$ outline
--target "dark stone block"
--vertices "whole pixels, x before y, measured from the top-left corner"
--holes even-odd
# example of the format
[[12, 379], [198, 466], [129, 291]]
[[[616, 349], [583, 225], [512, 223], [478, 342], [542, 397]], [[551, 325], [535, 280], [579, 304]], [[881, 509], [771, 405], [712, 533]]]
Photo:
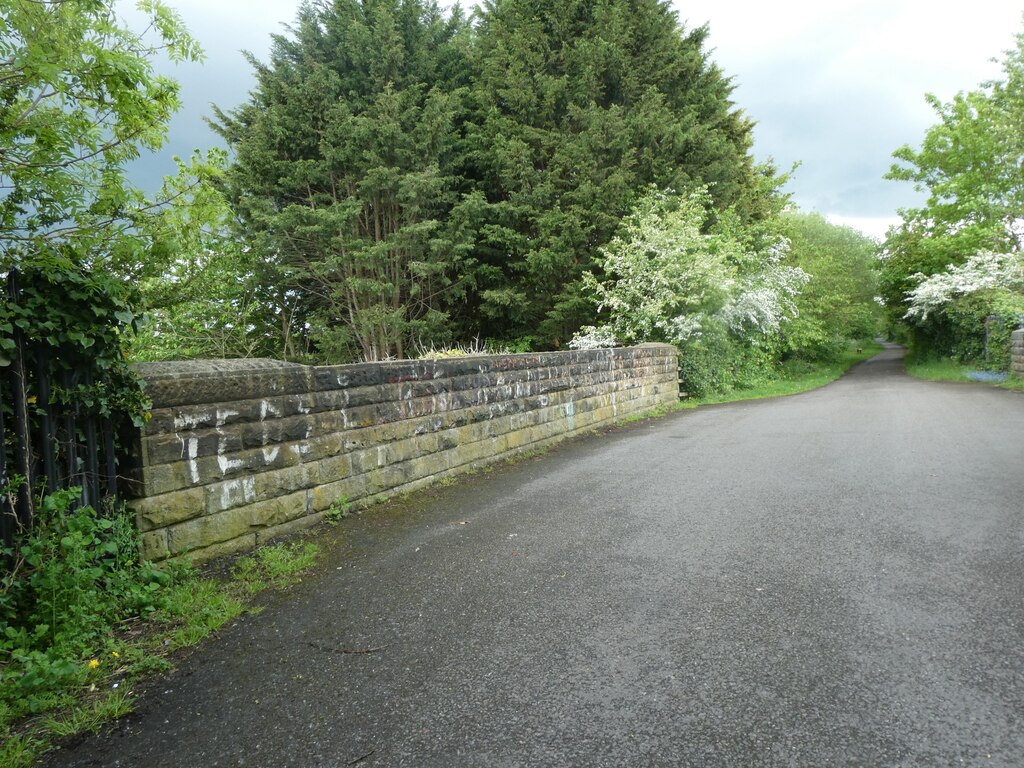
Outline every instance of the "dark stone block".
[[382, 383], [381, 370], [381, 363], [366, 363], [337, 366], [324, 366], [312, 368], [312, 387], [317, 391], [373, 386]]
[[265, 359], [146, 363], [136, 364], [133, 368], [143, 380], [146, 393], [153, 400], [154, 408], [220, 403], [307, 392], [309, 388], [309, 368], [301, 365]]
[[425, 360], [423, 361], [411, 361], [387, 362], [378, 364], [380, 368], [381, 383], [389, 384], [429, 380], [434, 378], [434, 361]]

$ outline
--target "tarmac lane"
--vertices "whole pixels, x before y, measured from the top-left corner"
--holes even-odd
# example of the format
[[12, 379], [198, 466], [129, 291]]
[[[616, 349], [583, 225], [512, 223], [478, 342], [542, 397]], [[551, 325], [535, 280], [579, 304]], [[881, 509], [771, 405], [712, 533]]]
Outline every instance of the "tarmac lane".
[[227, 629], [142, 693], [135, 713], [101, 734], [50, 755], [49, 766], [405, 766], [445, 768], [543, 766], [1024, 766], [1024, 395], [987, 386], [926, 383], [903, 374], [900, 349], [891, 347], [829, 387], [794, 397], [700, 408], [573, 441], [543, 456], [472, 478], [342, 523], [343, 535], [315, 574]]

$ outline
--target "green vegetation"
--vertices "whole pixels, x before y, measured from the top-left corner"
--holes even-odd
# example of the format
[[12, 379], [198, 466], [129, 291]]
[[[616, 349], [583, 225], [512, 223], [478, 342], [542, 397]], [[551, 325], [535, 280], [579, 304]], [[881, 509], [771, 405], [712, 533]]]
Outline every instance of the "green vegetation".
[[854, 229], [829, 223], [821, 215], [788, 211], [781, 216], [782, 231], [791, 243], [786, 263], [806, 272], [811, 278], [795, 298], [796, 314], [783, 328], [783, 345], [787, 355], [814, 360], [835, 359], [845, 354], [849, 339], [873, 339], [881, 329], [882, 311], [876, 300], [878, 291], [877, 258], [878, 245]]
[[[689, 389], [705, 393], [753, 382], [788, 357], [829, 357], [872, 320], [861, 299], [874, 280], [856, 239], [836, 234], [825, 221], [785, 215], [784, 176], [752, 159], [752, 124], [731, 99], [733, 85], [705, 50], [708, 28], [686, 29], [665, 1], [502, 0], [484, 5], [472, 23], [457, 9], [443, 12], [434, 0], [349, 0], [302, 7], [288, 33], [275, 36], [268, 62], [250, 59], [258, 82], [245, 104], [216, 111], [214, 122], [233, 152], [193, 156], [150, 200], [126, 184], [123, 166], [141, 151], [160, 146], [179, 97], [176, 83], [153, 74], [154, 55], [196, 60], [201, 54], [173, 12], [154, 0], [142, 4], [155, 23], [144, 36], [122, 28], [111, 1], [17, 2], [9, 21], [10, 99], [1, 118], [9, 129], [0, 144], [0, 172], [15, 191], [5, 201], [6, 266], [56, 263], [109, 277], [135, 292], [125, 293], [121, 337], [134, 360], [259, 355], [328, 363], [413, 356], [417, 349], [453, 349], [473, 338], [519, 351], [565, 348], [583, 327], [618, 327], [618, 341], [669, 340], [682, 345]], [[682, 252], [658, 256], [671, 273], [708, 268], [696, 282], [661, 291], [662, 318], [625, 329], [606, 298], [632, 290], [614, 262], [631, 249], [637, 266], [656, 231], [633, 226], [659, 195], [663, 209], [685, 211], [690, 234]], [[147, 99], [133, 101], [115, 76], [128, 70]], [[54, 205], [51, 215], [17, 202], [36, 197]], [[693, 291], [718, 279], [706, 296]], [[52, 142], [32, 140], [50, 129]]]
[[1024, 35], [1017, 35], [1016, 47], [1003, 58], [1003, 76], [944, 104], [933, 96], [927, 97], [940, 121], [927, 131], [921, 149], [899, 148], [889, 178], [913, 183], [929, 196], [923, 207], [902, 211], [903, 221], [885, 242], [881, 286], [890, 324], [920, 358], [947, 357], [982, 368], [1007, 370], [1010, 331], [1024, 322], [1024, 262], [1020, 213], [1024, 204], [1024, 173], [1020, 165], [1021, 139], [1019, 128], [1024, 117]]
[[734, 233], [772, 219], [784, 204], [780, 178], [770, 166], [755, 166], [750, 153], [752, 125], [730, 100], [732, 85], [704, 50], [708, 29], [684, 30], [668, 4], [657, 0], [603, 2], [510, 0], [485, 5], [472, 26], [457, 10], [445, 15], [432, 0], [345, 1], [302, 8], [290, 34], [276, 36], [268, 63], [252, 60], [258, 83], [247, 102], [234, 110], [217, 110], [215, 123], [234, 151], [223, 177], [213, 170], [209, 179], [224, 192], [226, 217], [208, 209], [202, 237], [179, 238], [179, 255], [162, 277], [143, 284], [152, 312], [132, 351], [146, 360], [227, 350], [322, 362], [380, 359], [479, 338], [520, 351], [563, 348], [582, 325], [597, 320], [595, 298], [584, 286], [584, 273], [601, 275], [600, 252], [647, 189], [704, 190], [707, 226], [725, 217]]
[[0, 178], [5, 193], [0, 198], [0, 270], [5, 271], [13, 265], [89, 264], [129, 271], [146, 259], [154, 246], [144, 221], [159, 215], [160, 201], [149, 199], [127, 182], [123, 168], [143, 151], [161, 147], [170, 118], [180, 105], [178, 84], [154, 72], [153, 59], [162, 54], [175, 61], [200, 59], [201, 53], [175, 14], [158, 0], [139, 3], [153, 22], [146, 34], [137, 34], [121, 26], [111, 3], [88, 0], [54, 0], [50, 3], [15, 0], [5, 3], [0, 44], [0, 82], [4, 83], [0, 105]]
[[238, 561], [227, 581], [204, 576], [183, 563], [159, 569], [139, 559], [137, 538], [131, 518], [121, 513], [99, 513], [89, 507], [76, 507], [77, 489], [55, 493], [43, 500], [35, 525], [17, 547], [0, 553], [12, 565], [0, 582], [0, 752], [0, 765], [30, 765], [55, 738], [93, 730], [131, 710], [132, 683], [141, 677], [173, 668], [167, 655], [195, 644], [244, 612], [254, 610], [246, 603], [250, 596], [269, 587], [280, 588], [292, 583], [317, 560], [317, 545], [303, 542], [264, 548]]
[[776, 397], [795, 394], [819, 388], [838, 379], [854, 365], [867, 359], [882, 351], [883, 347], [876, 342], [863, 342], [860, 346], [849, 345], [838, 355], [822, 360], [811, 361], [800, 359], [794, 359], [784, 362], [776, 375], [748, 387], [713, 393], [703, 397], [686, 400], [679, 404], [683, 408], [691, 408], [707, 404], [714, 404]]
[[[911, 353], [905, 360], [905, 370], [911, 375], [917, 378], [930, 381], [965, 382], [976, 383], [969, 376], [973, 368], [951, 358], [922, 357]], [[992, 382], [992, 386], [1018, 391], [1024, 391], [1024, 378], [1011, 376], [1007, 381], [999, 382]]]
[[[154, 72], [155, 57], [195, 60], [202, 54], [173, 12], [157, 0], [139, 3], [152, 23], [141, 36], [123, 26], [113, 0], [11, 0], [0, 45], [0, 274], [21, 273], [26, 302], [0, 304], [0, 367], [19, 335], [49, 346], [63, 366], [96, 366], [100, 383], [56, 395], [109, 416], [146, 417], [146, 404], [125, 360], [261, 355], [312, 362], [374, 360], [426, 351], [504, 349], [517, 352], [661, 340], [679, 344], [686, 390], [708, 401], [794, 392], [836, 376], [849, 363], [847, 339], [873, 335], [876, 318], [871, 251], [864, 239], [813, 216], [786, 212], [785, 176], [752, 161], [752, 124], [732, 100], [732, 80], [709, 59], [706, 28], [686, 29], [665, 0], [495, 0], [484, 5], [474, 23], [430, 0], [349, 0], [303, 5], [293, 26], [273, 41], [269, 62], [251, 60], [258, 84], [241, 107], [216, 112], [215, 121], [232, 153], [197, 154], [177, 167], [154, 197], [131, 187], [123, 170], [140, 152], [160, 147], [179, 98], [178, 84]], [[311, 544], [267, 549], [237, 561], [226, 580], [207, 579], [180, 565], [161, 570], [139, 560], [131, 520], [113, 510], [77, 507], [73, 490], [49, 494], [16, 482], [6, 491], [41, 500], [39, 517], [7, 552], [0, 602], [0, 763], [26, 765], [55, 737], [91, 729], [131, 707], [131, 681], [169, 667], [168, 653], [191, 646], [246, 610], [250, 594], [290, 583], [316, 558]], [[341, 501], [325, 517], [335, 523], [350, 511]]]

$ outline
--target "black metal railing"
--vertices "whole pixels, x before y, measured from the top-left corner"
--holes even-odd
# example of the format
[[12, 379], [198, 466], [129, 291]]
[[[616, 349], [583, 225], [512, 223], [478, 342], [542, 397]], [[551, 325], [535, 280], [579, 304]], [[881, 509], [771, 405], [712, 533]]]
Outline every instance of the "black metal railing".
[[[89, 360], [76, 350], [52, 346], [47, 340], [30, 338], [15, 324], [9, 336], [14, 346], [0, 358], [0, 526], [0, 539], [8, 548], [15, 542], [19, 533], [31, 527], [38, 501], [44, 494], [73, 487], [81, 489], [80, 504], [97, 507], [118, 496], [119, 448], [114, 420], [75, 394], [93, 387], [96, 375]], [[6, 276], [5, 300], [16, 303], [21, 300], [18, 274], [12, 270]]]

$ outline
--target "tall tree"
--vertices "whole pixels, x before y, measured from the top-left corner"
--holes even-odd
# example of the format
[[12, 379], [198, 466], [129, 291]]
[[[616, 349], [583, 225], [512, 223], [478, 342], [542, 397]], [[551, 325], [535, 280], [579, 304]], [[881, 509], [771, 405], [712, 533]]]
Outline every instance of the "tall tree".
[[707, 27], [686, 31], [666, 0], [487, 0], [481, 10], [476, 51], [475, 118], [468, 131], [469, 169], [487, 200], [480, 213], [476, 304], [472, 308], [484, 317], [487, 335], [532, 335], [539, 346], [558, 346], [594, 314], [595, 306], [580, 289], [582, 273], [597, 268], [597, 248], [609, 241], [623, 216], [649, 183], [682, 191], [707, 184], [717, 211], [737, 205], [743, 216], [758, 216], [771, 207], [750, 156], [751, 124], [731, 102], [732, 84], [705, 52]]
[[804, 270], [811, 278], [795, 301], [799, 313], [785, 326], [784, 335], [788, 352], [811, 358], [826, 358], [844, 349], [848, 341], [871, 338], [878, 332], [882, 312], [876, 300], [878, 286], [877, 265], [878, 243], [848, 227], [832, 224], [819, 214], [790, 211], [781, 216], [782, 231], [791, 243], [787, 262]]
[[229, 189], [247, 235], [270, 267], [265, 280], [277, 287], [277, 306], [294, 309], [280, 316], [285, 356], [297, 356], [310, 341], [317, 346], [321, 357], [338, 361], [402, 356], [417, 337], [435, 338], [447, 332], [446, 300], [456, 291], [462, 247], [445, 224], [457, 200], [451, 169], [456, 117], [460, 110], [460, 39], [468, 25], [458, 11], [447, 20], [432, 0], [336, 0], [328, 4], [303, 6], [289, 35], [275, 36], [269, 63], [263, 64], [250, 57], [258, 82], [248, 103], [232, 113], [217, 111], [218, 127], [235, 150], [235, 162], [229, 174]]

